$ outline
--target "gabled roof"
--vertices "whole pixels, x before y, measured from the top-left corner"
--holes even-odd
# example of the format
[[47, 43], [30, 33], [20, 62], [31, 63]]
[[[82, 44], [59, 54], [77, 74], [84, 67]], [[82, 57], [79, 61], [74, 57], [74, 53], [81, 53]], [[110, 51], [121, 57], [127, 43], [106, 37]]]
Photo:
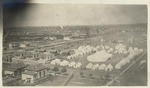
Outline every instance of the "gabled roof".
[[26, 70], [35, 71], [39, 71], [45, 69], [47, 69], [47, 67], [46, 67], [42, 64], [33, 64], [28, 66], [24, 69]]
[[37, 74], [33, 71], [27, 71], [25, 72], [21, 73], [23, 74], [33, 75]]

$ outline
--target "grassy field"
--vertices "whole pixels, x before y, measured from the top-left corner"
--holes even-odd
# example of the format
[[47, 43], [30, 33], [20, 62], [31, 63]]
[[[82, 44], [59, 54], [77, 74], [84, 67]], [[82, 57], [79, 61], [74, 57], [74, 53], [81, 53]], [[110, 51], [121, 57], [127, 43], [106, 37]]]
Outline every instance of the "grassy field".
[[38, 86], [62, 86], [65, 80], [67, 80], [67, 79], [69, 75], [57, 75], [59, 76], [55, 76], [52, 80], [53, 81], [50, 80], [37, 85]]
[[146, 86], [147, 84], [147, 63], [145, 63], [141, 65], [140, 63], [142, 60], [146, 60], [147, 62], [147, 54], [146, 54], [138, 61], [128, 70], [127, 69], [127, 73], [126, 71], [121, 77], [120, 84], [122, 86]]

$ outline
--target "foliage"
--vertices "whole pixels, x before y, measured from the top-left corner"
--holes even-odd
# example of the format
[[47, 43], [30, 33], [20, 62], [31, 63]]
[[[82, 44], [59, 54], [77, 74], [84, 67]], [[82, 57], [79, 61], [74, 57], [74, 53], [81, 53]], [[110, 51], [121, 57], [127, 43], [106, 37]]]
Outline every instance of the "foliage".
[[53, 69], [53, 71], [59, 71], [59, 67], [55, 66]]
[[65, 73], [63, 72], [67, 72], [67, 70], [64, 66], [61, 71], [61, 72]]

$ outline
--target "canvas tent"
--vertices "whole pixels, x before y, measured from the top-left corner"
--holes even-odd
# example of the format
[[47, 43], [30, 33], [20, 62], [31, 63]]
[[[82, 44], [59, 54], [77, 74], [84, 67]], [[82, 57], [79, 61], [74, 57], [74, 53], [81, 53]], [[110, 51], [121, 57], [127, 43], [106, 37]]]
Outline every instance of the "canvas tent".
[[56, 65], [55, 60], [52, 60], [51, 63], [52, 65]]
[[117, 69], [121, 69], [122, 67], [123, 66], [128, 63], [127, 62], [124, 58], [123, 60], [122, 60], [115, 65], [116, 70]]
[[94, 66], [93, 64], [92, 70], [94, 70], [98, 68], [99, 66], [99, 64], [95, 64]]
[[76, 68], [80, 68], [82, 64], [80, 62], [78, 63], [73, 67]]
[[106, 64], [102, 63], [104, 64], [102, 64], [99, 66], [99, 70], [103, 70], [107, 67]]
[[60, 59], [55, 59], [55, 63], [59, 65], [61, 63]]
[[107, 71], [112, 71], [113, 70], [113, 66], [110, 64], [104, 69]]
[[66, 66], [70, 63], [69, 62], [65, 60], [61, 62], [60, 65], [61, 66]]
[[91, 69], [93, 65], [94, 64], [90, 63], [86, 65], [86, 68]]
[[126, 46], [121, 43], [119, 43], [119, 44], [115, 46], [116, 51], [114, 52], [117, 53], [122, 53], [126, 52]]
[[73, 67], [77, 64], [73, 61], [69, 63], [70, 68], [71, 67]]
[[102, 51], [99, 51], [87, 57], [87, 60], [91, 62], [103, 62], [107, 61], [111, 56], [112, 58], [112, 54], [107, 53], [105, 50], [100, 50]]
[[61, 63], [60, 59], [54, 59], [56, 60], [52, 60], [51, 63], [51, 64], [55, 65], [59, 65]]
[[111, 53], [113, 50], [113, 48], [111, 48], [106, 52]]

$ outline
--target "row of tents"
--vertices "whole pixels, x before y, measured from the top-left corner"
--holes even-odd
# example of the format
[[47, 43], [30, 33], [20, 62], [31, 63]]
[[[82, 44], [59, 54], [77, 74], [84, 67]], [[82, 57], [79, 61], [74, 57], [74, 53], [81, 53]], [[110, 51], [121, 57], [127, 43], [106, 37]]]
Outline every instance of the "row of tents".
[[130, 46], [128, 52], [129, 50], [129, 55], [125, 58], [118, 62], [115, 66], [116, 69], [120, 69], [125, 65], [128, 63], [130, 63], [130, 59], [131, 60], [137, 55], [138, 55], [143, 52], [143, 49], [138, 49], [136, 46], [134, 49], [131, 47]]
[[99, 47], [99, 45], [95, 47], [93, 46], [88, 45], [84, 46], [79, 46], [78, 49], [74, 49], [75, 52], [76, 53], [66, 57], [67, 59], [71, 59], [75, 58], [79, 56], [81, 56], [92, 53], [92, 52], [96, 52], [102, 50], [108, 50], [108, 52], [112, 52], [113, 50], [113, 48], [110, 49], [110, 46], [106, 45], [100, 45]]
[[107, 64], [109, 65], [104, 64], [104, 63], [100, 65], [98, 64], [94, 64], [90, 63], [86, 65], [87, 70], [88, 69], [95, 70], [101, 70], [112, 71], [114, 67], [113, 68], [112, 64]]
[[70, 62], [66, 60], [61, 61], [60, 59], [54, 59], [56, 60], [52, 60], [51, 63], [52, 64], [54, 65], [67, 66], [75, 68], [80, 68], [82, 64], [79, 62], [78, 63], [74, 62], [75, 61]]
[[126, 49], [126, 46], [121, 43], [120, 43], [115, 46], [115, 50], [114, 53], [117, 54], [118, 53], [119, 54], [123, 54], [121, 53], [126, 54], [128, 53]]
[[71, 55], [66, 57], [67, 59], [71, 59], [76, 58], [79, 56], [81, 56], [92, 53], [93, 52], [101, 51], [102, 50], [106, 50], [107, 53], [122, 54], [127, 54], [128, 52], [129, 51], [125, 48], [127, 48], [124, 44], [120, 43], [118, 44], [113, 48], [108, 45], [99, 45], [95, 47], [93, 46], [88, 45], [84, 46], [79, 46], [78, 49], [74, 49], [75, 53]]

